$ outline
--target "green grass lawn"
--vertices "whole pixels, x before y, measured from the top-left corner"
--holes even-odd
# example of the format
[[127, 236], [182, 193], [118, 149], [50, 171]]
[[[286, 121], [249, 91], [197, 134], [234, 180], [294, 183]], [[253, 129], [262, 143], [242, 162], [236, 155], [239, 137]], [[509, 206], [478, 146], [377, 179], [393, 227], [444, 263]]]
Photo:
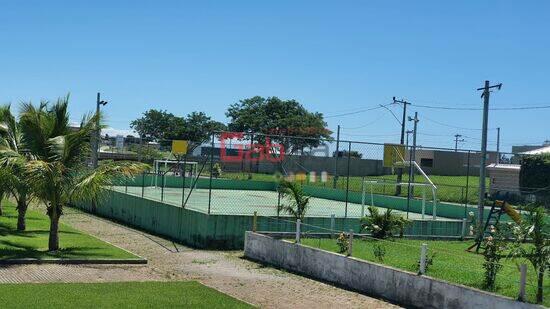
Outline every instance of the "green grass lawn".
[[[470, 253], [465, 251], [472, 241], [435, 241], [400, 239], [392, 241], [383, 241], [359, 239], [355, 239], [353, 245], [353, 256], [362, 259], [391, 266], [396, 268], [413, 272], [418, 272], [417, 263], [419, 259], [421, 244], [426, 243], [428, 247], [428, 254], [435, 253], [433, 264], [428, 268], [427, 275], [432, 277], [481, 289], [484, 276], [484, 270], [482, 266], [484, 260], [481, 254]], [[524, 263], [528, 265], [528, 275], [527, 288], [528, 300], [535, 302], [536, 286], [536, 275], [534, 269], [527, 261], [519, 260], [501, 260], [504, 266], [497, 277], [497, 286], [496, 293], [514, 298], [518, 297], [520, 275], [516, 263]], [[330, 239], [301, 239], [304, 245], [334, 252], [338, 251], [336, 240]], [[545, 277], [544, 292], [544, 305], [550, 306], [550, 280]], [[374, 250], [375, 244], [382, 246], [386, 252], [382, 263], [375, 257]]]
[[24, 258], [47, 259], [57, 258], [70, 259], [130, 259], [139, 258], [134, 255], [119, 248], [113, 246], [64, 224], [60, 224], [60, 251], [53, 253], [47, 252], [49, 231], [49, 218], [44, 214], [35, 210], [29, 210], [26, 215], [27, 231], [20, 232], [16, 230], [17, 218], [17, 212], [13, 203], [9, 201], [3, 200], [4, 215], [0, 217], [0, 260]]
[[206, 308], [252, 308], [252, 306], [192, 280], [191, 282], [132, 282], [110, 283], [59, 283], [37, 284], [0, 284], [0, 303], [3, 308], [173, 308], [177, 307]]
[[[445, 202], [462, 203], [467, 200], [469, 204], [477, 205], [479, 190], [479, 176], [469, 176], [469, 179], [465, 176], [449, 176], [429, 175], [430, 178], [438, 188], [437, 197], [440, 200]], [[373, 186], [373, 192], [377, 194], [394, 195], [396, 186], [391, 183], [396, 183], [397, 175], [384, 175], [382, 176], [366, 176], [365, 179], [370, 180], [382, 180], [388, 183], [384, 185], [381, 184]], [[349, 177], [349, 189], [352, 191], [361, 192], [362, 188], [362, 177]], [[224, 172], [221, 176], [222, 178], [248, 180], [249, 174], [247, 173]], [[276, 177], [271, 174], [252, 173], [252, 180], [265, 181], [277, 181]], [[328, 182], [303, 182], [306, 184], [314, 186], [327, 187], [332, 188], [333, 184], [333, 176], [328, 176]], [[337, 188], [345, 190], [347, 187], [347, 178], [344, 176], [340, 176], [337, 182]], [[422, 196], [422, 190], [418, 188], [414, 190], [414, 194], [417, 198]], [[416, 174], [415, 182], [425, 182], [424, 177]], [[402, 188], [401, 196], [407, 197], [407, 187]], [[403, 182], [408, 182], [408, 174], [403, 174]], [[428, 189], [427, 194], [427, 199], [431, 199], [432, 193]], [[366, 189], [370, 194], [370, 186], [367, 185]], [[490, 181], [487, 177], [487, 187]]]

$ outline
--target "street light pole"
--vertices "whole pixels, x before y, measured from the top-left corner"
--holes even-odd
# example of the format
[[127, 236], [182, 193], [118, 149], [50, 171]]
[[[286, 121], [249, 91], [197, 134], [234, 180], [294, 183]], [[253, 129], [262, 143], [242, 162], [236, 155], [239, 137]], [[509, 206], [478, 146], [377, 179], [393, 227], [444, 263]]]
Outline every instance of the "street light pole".
[[92, 164], [94, 168], [98, 168], [99, 154], [100, 141], [101, 135], [100, 137], [101, 132], [100, 123], [100, 108], [103, 104], [104, 107], [108, 102], [106, 101], [102, 101], [100, 95], [99, 91], [97, 94], [96, 107], [96, 120], [95, 131], [92, 137]]

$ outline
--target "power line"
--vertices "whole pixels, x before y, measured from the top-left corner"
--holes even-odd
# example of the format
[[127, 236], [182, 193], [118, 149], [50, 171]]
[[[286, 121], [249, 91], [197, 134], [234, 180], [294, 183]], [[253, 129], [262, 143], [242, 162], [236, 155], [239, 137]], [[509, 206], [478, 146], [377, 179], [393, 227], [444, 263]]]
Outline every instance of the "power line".
[[365, 112], [382, 108], [384, 108], [387, 106], [391, 105], [392, 104], [388, 104], [384, 105], [379, 105], [375, 107], [368, 108], [352, 112], [350, 112], [338, 114], [326, 116], [323, 118], [330, 118], [341, 117], [350, 115], [354, 115], [356, 114]]
[[372, 121], [360, 126], [356, 127], [341, 127], [342, 129], [349, 130], [355, 130], [359, 129], [364, 128], [373, 124], [374, 124], [386, 116], [386, 114], [381, 114], [379, 117]]
[[[424, 116], [425, 119], [431, 122], [435, 123], [439, 125], [456, 129], [469, 130], [476, 131], [480, 131], [483, 129], [473, 128], [469, 128], [457, 126], [451, 125], [434, 120], [430, 118]], [[496, 128], [488, 128], [491, 130], [496, 130]]]
[[398, 136], [401, 134], [351, 134], [341, 133], [342, 135], [351, 136], [356, 136], [373, 137], [385, 137]]
[[[544, 105], [540, 106], [529, 106], [507, 107], [497, 107], [491, 108], [488, 110], [501, 111], [524, 110], [526, 110], [550, 109], [550, 105]], [[426, 108], [430, 109], [451, 110], [475, 111], [480, 111], [484, 108], [456, 107], [443, 106], [421, 105], [415, 104], [415, 107]]]

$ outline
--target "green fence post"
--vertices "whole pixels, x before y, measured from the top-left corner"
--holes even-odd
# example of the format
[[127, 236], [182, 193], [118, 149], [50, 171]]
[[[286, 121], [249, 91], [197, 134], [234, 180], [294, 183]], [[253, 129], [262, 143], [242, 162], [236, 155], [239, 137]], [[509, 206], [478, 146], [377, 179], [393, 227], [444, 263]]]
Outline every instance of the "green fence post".
[[278, 190], [278, 198], [277, 205], [276, 214], [278, 219], [280, 215], [280, 207], [281, 203], [280, 205], [281, 199], [281, 194]]
[[351, 150], [351, 142], [348, 142], [348, 150], [347, 173], [346, 184], [346, 188], [345, 211], [345, 216], [347, 219], [348, 206], [349, 188], [350, 169], [350, 164], [351, 158], [350, 154]]
[[254, 211], [253, 220], [253, 224], [252, 231], [255, 232], [257, 231], [257, 211]]
[[164, 198], [164, 194], [165, 178], [165, 174], [162, 175], [161, 184], [161, 202], [163, 202]]
[[183, 170], [182, 177], [183, 181], [182, 188], [182, 207], [184, 207], [185, 197], [185, 188], [186, 174], [186, 170], [187, 154], [184, 155]]
[[144, 198], [145, 181], [145, 172], [143, 172], [142, 177], [142, 192], [141, 197]]
[[470, 166], [470, 150], [468, 150], [467, 161], [467, 165], [466, 182], [466, 190], [465, 195], [466, 205], [468, 202], [469, 184]]
[[216, 134], [212, 133], [212, 137], [210, 153], [210, 170], [209, 185], [208, 204], [208, 214], [210, 214], [211, 210], [212, 189], [212, 179], [213, 161], [214, 143], [214, 139], [215, 135]]

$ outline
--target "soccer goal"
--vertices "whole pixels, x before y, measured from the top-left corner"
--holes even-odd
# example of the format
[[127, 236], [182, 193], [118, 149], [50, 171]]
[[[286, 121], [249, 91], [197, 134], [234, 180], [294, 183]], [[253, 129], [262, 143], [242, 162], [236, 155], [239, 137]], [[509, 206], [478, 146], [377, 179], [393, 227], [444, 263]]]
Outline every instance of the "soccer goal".
[[154, 186], [157, 187], [158, 181], [158, 177], [164, 175], [169, 174], [182, 177], [184, 172], [186, 177], [198, 177], [198, 162], [192, 161], [186, 161], [186, 162], [175, 160], [154, 160]]
[[425, 217], [425, 213], [427, 198], [427, 192], [431, 191], [433, 203], [433, 209], [432, 216], [435, 221], [437, 217], [437, 187], [415, 161], [403, 161], [398, 164], [394, 164], [394, 166], [401, 167], [410, 167], [411, 165], [426, 179], [425, 183], [410, 182], [390, 183], [379, 180], [364, 180], [362, 183], [362, 199], [361, 216], [365, 216], [365, 204], [370, 195], [370, 206], [376, 206], [374, 202], [375, 187], [380, 186], [401, 186], [422, 187], [422, 209], [421, 214], [423, 220]]

